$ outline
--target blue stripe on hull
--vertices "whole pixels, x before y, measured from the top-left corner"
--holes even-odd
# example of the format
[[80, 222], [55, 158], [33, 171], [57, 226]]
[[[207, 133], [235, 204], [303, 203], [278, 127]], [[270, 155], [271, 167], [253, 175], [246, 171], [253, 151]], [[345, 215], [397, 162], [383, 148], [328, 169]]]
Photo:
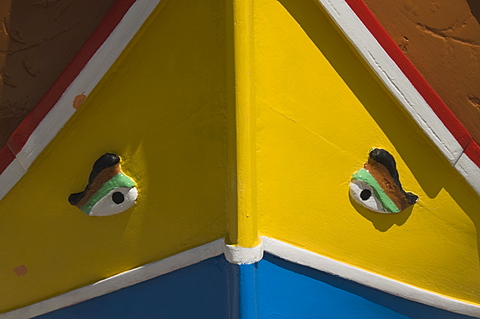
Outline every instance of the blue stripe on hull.
[[257, 280], [256, 276], [257, 272], [258, 263], [254, 264], [237, 266], [238, 270], [239, 296], [238, 319], [244, 319], [257, 318], [258, 307], [257, 302], [257, 285], [256, 287]]
[[431, 307], [388, 294], [333, 275], [328, 274], [266, 254], [263, 260], [259, 262], [257, 277], [257, 291], [259, 310], [259, 318], [310, 318], [381, 319], [414, 318], [423, 319], [427, 318], [444, 319], [464, 319], [472, 317], [457, 314]]
[[408, 318], [465, 319], [470, 317], [449, 312], [407, 300], [328, 274], [278, 258], [266, 253], [264, 259], [255, 264], [238, 266], [230, 264], [221, 255], [196, 264], [120, 290], [65, 308], [37, 317], [41, 319], [54, 319], [155, 318], [206, 318], [210, 319], [223, 318], [255, 319], [298, 318], [393, 319]]
[[229, 297], [231, 283], [229, 281], [232, 266], [226, 262], [223, 256], [218, 256], [199, 263], [111, 293], [78, 304], [36, 317], [40, 319], [100, 319], [113, 318], [118, 319], [163, 318], [167, 319], [192, 318], [229, 318], [229, 301], [233, 298]]

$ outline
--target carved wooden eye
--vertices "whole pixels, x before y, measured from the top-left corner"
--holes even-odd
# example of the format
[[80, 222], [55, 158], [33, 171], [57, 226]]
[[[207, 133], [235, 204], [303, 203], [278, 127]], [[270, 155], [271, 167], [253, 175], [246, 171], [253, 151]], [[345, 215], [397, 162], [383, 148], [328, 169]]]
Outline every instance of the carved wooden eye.
[[350, 183], [350, 193], [353, 199], [358, 203], [366, 208], [376, 212], [384, 213], [385, 211], [380, 201], [378, 200], [372, 187], [366, 183], [360, 180], [352, 180]]
[[350, 184], [350, 193], [353, 199], [361, 205], [373, 211], [383, 213], [397, 213], [416, 203], [419, 198], [412, 193], [404, 191], [401, 185], [398, 172], [396, 168], [396, 163], [392, 155], [385, 150], [377, 148], [375, 148], [370, 151], [368, 160], [364, 167], [353, 174]]
[[85, 213], [90, 216], [106, 216], [120, 213], [133, 206], [138, 196], [138, 192], [134, 181], [129, 177], [123, 174], [120, 167], [120, 158], [115, 154], [107, 153], [100, 157], [95, 163], [89, 178], [89, 182], [84, 191], [80, 193], [70, 194], [69, 201], [72, 205], [76, 206]]
[[113, 189], [102, 198], [98, 200], [90, 210], [90, 216], [105, 216], [120, 213], [128, 209], [134, 205], [137, 198], [138, 194], [136, 187], [129, 188], [127, 187], [119, 187]]

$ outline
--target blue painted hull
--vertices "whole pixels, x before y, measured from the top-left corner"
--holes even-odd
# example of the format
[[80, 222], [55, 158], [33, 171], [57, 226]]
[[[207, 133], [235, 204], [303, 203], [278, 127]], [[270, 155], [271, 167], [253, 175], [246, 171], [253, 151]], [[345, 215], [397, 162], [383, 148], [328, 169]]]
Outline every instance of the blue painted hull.
[[144, 282], [65, 308], [37, 317], [43, 319], [86, 318], [90, 319], [119, 318], [268, 318], [363, 318], [367, 319], [404, 318], [466, 319], [471, 317], [453, 313], [397, 297], [369, 287], [281, 259], [267, 253], [260, 262], [249, 265], [234, 265], [227, 262], [222, 255]]

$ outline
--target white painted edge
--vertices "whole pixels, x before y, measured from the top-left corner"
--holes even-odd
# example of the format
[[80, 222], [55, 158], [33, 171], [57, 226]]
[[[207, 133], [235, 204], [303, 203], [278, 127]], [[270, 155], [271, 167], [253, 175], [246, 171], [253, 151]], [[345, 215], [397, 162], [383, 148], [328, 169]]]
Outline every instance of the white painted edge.
[[344, 278], [375, 289], [409, 300], [452, 312], [480, 318], [480, 306], [468, 303], [441, 295], [376, 274], [314, 253], [268, 237], [262, 237], [264, 245], [265, 251], [286, 260]]
[[[22, 149], [17, 155], [18, 161], [25, 170], [17, 170], [18, 162], [12, 163], [0, 176], [0, 200], [10, 191], [26, 172], [32, 163], [52, 140], [75, 112], [72, 106], [73, 100], [77, 95], [84, 94], [88, 96], [128, 44], [144, 22], [161, 0], [142, 0], [134, 3], [121, 21], [79, 74], [52, 109], [45, 117], [31, 135]], [[360, 20], [344, 0], [318, 0], [350, 41], [387, 87], [401, 103], [419, 125], [437, 146], [454, 167], [464, 153], [461, 146], [452, 135], [423, 98]], [[462, 165], [457, 167], [460, 173], [480, 195], [480, 188], [476, 186], [478, 182], [471, 177], [480, 174], [480, 168], [475, 165]]]
[[480, 194], [480, 169], [466, 154], [462, 154], [462, 155], [457, 162], [455, 166], [459, 173], [465, 177], [467, 181], [476, 192]]
[[278, 240], [262, 236], [262, 243], [255, 248], [247, 248], [225, 244], [224, 240], [220, 239], [153, 263], [130, 270], [92, 284], [40, 302], [5, 313], [0, 314], [0, 319], [19, 319], [30, 318], [79, 303], [171, 272], [223, 254], [228, 262], [239, 265], [256, 263], [262, 259], [264, 251], [288, 261], [309, 267], [317, 270], [344, 278], [375, 289], [409, 300], [452, 312], [480, 318], [480, 306], [454, 299], [407, 284], [340, 262]]
[[[373, 70], [390, 91], [411, 115], [417, 123], [446, 157], [453, 166], [465, 152], [462, 147], [450, 132], [417, 90], [396, 64], [382, 47], [355, 13], [344, 0], [317, 0], [328, 13], [336, 24]], [[469, 175], [462, 174], [469, 181]]]
[[130, 270], [78, 289], [66, 293], [31, 305], [5, 313], [0, 314], [0, 319], [18, 319], [31, 318], [107, 294], [112, 292], [171, 272], [223, 254], [230, 263], [239, 265], [250, 264], [260, 261], [263, 257], [263, 243], [253, 248], [247, 248], [225, 244], [224, 239], [217, 240], [178, 254], [159, 261]]
[[263, 259], [264, 250], [263, 243], [261, 243], [257, 246], [252, 248], [245, 248], [240, 246], [232, 245], [224, 245], [224, 254], [227, 261], [233, 264], [241, 265], [248, 264], [252, 264], [257, 262]]
[[[14, 159], [4, 171], [0, 176], [0, 199], [4, 197], [11, 189], [21, 178], [25, 174], [26, 170], [21, 164], [18, 159]], [[7, 187], [10, 186], [12, 187]]]
[[78, 289], [66, 293], [16, 310], [0, 314], [0, 319], [25, 319], [34, 317], [82, 302], [145, 281], [168, 273], [200, 262], [210, 258], [222, 255], [225, 244], [222, 238], [212, 242], [175, 255], [159, 261], [130, 270]]
[[100, 47], [75, 79], [65, 91], [59, 100], [35, 129], [20, 152], [16, 156], [18, 161], [25, 169], [21, 171], [15, 168], [17, 164], [12, 162], [8, 168], [0, 175], [0, 184], [2, 189], [0, 192], [0, 200], [8, 193], [26, 172], [30, 166], [43, 150], [53, 139], [76, 111], [73, 107], [73, 102], [76, 96], [83, 94], [88, 96], [107, 72], [123, 51], [161, 0], [137, 0], [130, 8], [106, 40]]

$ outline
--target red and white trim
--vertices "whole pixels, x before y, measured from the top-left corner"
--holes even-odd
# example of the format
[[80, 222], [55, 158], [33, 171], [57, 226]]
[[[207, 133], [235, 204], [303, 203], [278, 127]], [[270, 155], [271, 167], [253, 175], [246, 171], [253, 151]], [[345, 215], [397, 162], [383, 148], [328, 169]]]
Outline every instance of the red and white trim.
[[5, 148], [0, 151], [0, 200], [7, 194], [26, 172], [32, 163], [57, 134], [76, 111], [73, 104], [75, 97], [82, 94], [88, 96], [119, 56], [161, 0], [117, 0], [91, 36], [39, 103], [29, 114], [9, 139]]
[[[72, 106], [75, 97], [82, 94], [88, 96], [161, 0], [117, 0], [95, 31], [55, 83], [12, 135], [7, 144], [0, 152], [0, 200], [7, 194], [26, 172], [33, 162], [76, 111]], [[467, 131], [406, 57], [361, 0], [318, 0], [334, 21], [388, 88], [469, 184], [480, 194], [480, 148]]]
[[470, 134], [425, 80], [392, 39], [367, 7], [362, 0], [318, 0], [344, 34], [390, 91], [401, 103], [422, 129], [442, 152], [449, 161], [476, 191], [480, 195], [480, 148]]

